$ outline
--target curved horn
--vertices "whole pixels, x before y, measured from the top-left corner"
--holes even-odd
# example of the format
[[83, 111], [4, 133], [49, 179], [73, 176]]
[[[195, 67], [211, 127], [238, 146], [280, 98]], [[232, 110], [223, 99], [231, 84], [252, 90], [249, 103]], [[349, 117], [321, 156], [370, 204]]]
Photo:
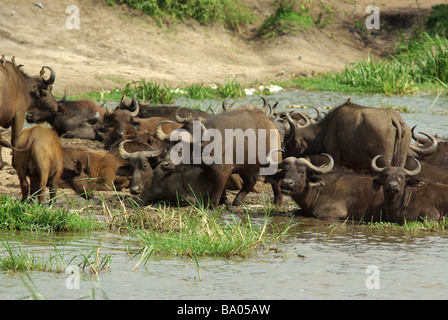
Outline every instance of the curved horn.
[[155, 131], [155, 135], [159, 140], [163, 141], [168, 140], [170, 139], [170, 135], [165, 133], [162, 128], [162, 125], [166, 123], [176, 123], [176, 122], [169, 120], [163, 120], [156, 125]]
[[85, 168], [84, 171], [86, 174], [90, 174], [91, 172], [91, 167], [89, 154], [87, 154], [87, 163]]
[[141, 102], [137, 100], [140, 106], [145, 106], [145, 107], [149, 105], [152, 99], [152, 96], [151, 93], [147, 101], [145, 102]]
[[131, 142], [131, 140], [124, 140], [119, 144], [118, 149], [119, 154], [124, 160], [128, 160], [132, 158], [132, 153], [127, 152], [124, 148], [124, 144], [127, 142]]
[[193, 119], [193, 117], [190, 112], [190, 116], [186, 118], [181, 117], [179, 113], [180, 110], [184, 108], [185, 107], [182, 107], [178, 108], [175, 112], [175, 120], [180, 123], [184, 123], [188, 121], [192, 121]]
[[264, 103], [262, 109], [261, 109], [264, 114], [268, 114], [267, 113], [269, 106], [269, 104], [266, 99], [262, 96], [259, 97], [262, 99]]
[[[134, 109], [135, 110], [131, 112], [131, 117], [137, 117], [139, 113], [139, 106], [138, 102], [136, 98], [137, 94], [135, 94], [132, 99], [131, 105], [130, 106], [130, 110]], [[135, 108], [132, 107], [135, 106]]]
[[421, 165], [419, 161], [417, 159], [413, 158], [411, 158], [416, 164], [417, 165], [415, 169], [411, 170], [404, 169], [407, 176], [414, 176], [420, 173], [421, 169]]
[[64, 96], [60, 99], [56, 99], [56, 102], [59, 103], [65, 102], [67, 98], [67, 92], [68, 91], [64, 90]]
[[[426, 156], [431, 154], [437, 151], [438, 147], [438, 143], [436, 139], [431, 135], [421, 132], [419, 132], [419, 133], [428, 137], [432, 144], [426, 147], [419, 147], [415, 145], [410, 145], [410, 149], [420, 156]], [[417, 138], [416, 141], [418, 141], [421, 143], [424, 141], [423, 143], [427, 143], [428, 141], [422, 140], [421, 138]]]
[[321, 154], [325, 156], [329, 159], [328, 163], [324, 165], [319, 167], [314, 165], [308, 160], [304, 158], [299, 158], [296, 160], [296, 164], [298, 164], [306, 166], [307, 168], [313, 172], [323, 174], [323, 173], [327, 173], [332, 171], [334, 166], [334, 161], [330, 154], [323, 153]]
[[318, 121], [322, 120], [322, 115], [319, 109], [315, 107], [311, 107], [317, 112], [317, 116], [313, 119], [317, 122], [320, 122]]
[[[298, 127], [298, 123], [292, 119], [289, 113], [286, 113], [285, 117], [291, 126], [291, 127], [296, 128]], [[308, 126], [311, 124], [310, 119], [302, 114], [303, 113], [297, 112], [297, 113], [305, 122], [305, 124], [299, 126], [303, 128]]]
[[44, 84], [48, 86], [54, 84], [55, 80], [55, 72], [53, 68], [47, 66], [43, 66], [41, 72], [46, 68], [46, 69], [50, 70], [50, 76], [46, 81], [43, 77], [42, 79]]
[[147, 158], [152, 158], [157, 157], [161, 155], [164, 149], [162, 148], [160, 148], [160, 149], [148, 151], [143, 151], [137, 152], [141, 155]]
[[106, 109], [106, 114], [110, 116], [112, 115], [114, 111], [110, 108], [110, 103], [112, 99], [111, 99], [107, 102]]
[[225, 112], [228, 112], [230, 109], [231, 108], [227, 109], [227, 102], [230, 96], [227, 96], [224, 100], [222, 104], [222, 107]]
[[379, 168], [376, 163], [377, 159], [381, 157], [383, 155], [378, 155], [374, 157], [371, 161], [371, 167], [374, 172], [379, 173], [383, 172], [386, 169], [384, 168]]

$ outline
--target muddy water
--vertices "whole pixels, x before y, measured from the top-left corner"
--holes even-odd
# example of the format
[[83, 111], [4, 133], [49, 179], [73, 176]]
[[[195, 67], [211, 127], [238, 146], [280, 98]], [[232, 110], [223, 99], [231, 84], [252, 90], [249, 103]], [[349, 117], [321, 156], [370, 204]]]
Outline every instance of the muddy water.
[[[0, 299], [16, 299], [29, 297], [31, 293], [39, 294], [48, 299], [106, 298], [111, 299], [448, 299], [448, 236], [443, 232], [426, 232], [412, 233], [391, 229], [373, 229], [350, 223], [326, 223], [307, 218], [295, 218], [296, 226], [291, 237], [285, 242], [278, 245], [278, 250], [269, 250], [248, 258], [234, 258], [230, 259], [203, 257], [199, 258], [199, 270], [194, 262], [183, 257], [153, 256], [148, 264], [134, 268], [138, 262], [138, 257], [132, 259], [132, 253], [140, 247], [126, 236], [109, 232], [82, 234], [55, 234], [20, 232], [1, 232], [1, 239], [15, 246], [20, 243], [25, 251], [33, 252], [37, 257], [55, 255], [55, 247], [64, 252], [64, 262], [74, 257], [73, 265], [79, 263], [81, 257], [100, 247], [101, 256], [110, 255], [111, 262], [109, 269], [100, 271], [97, 277], [86, 270], [80, 270], [78, 283], [71, 274], [39, 271], [29, 272], [32, 281], [22, 275], [12, 275], [0, 270]], [[433, 112], [448, 110], [447, 98], [440, 98], [436, 100], [436, 96], [396, 97], [349, 95], [355, 103], [371, 106], [378, 106], [380, 102], [398, 107], [408, 106], [419, 113], [401, 114], [410, 127], [418, 123], [418, 131], [448, 136], [447, 116]], [[271, 103], [278, 101], [280, 108], [289, 105], [335, 106], [345, 101], [348, 95], [342, 94], [315, 92], [281, 92], [268, 98]], [[276, 223], [282, 223], [286, 218], [274, 215]], [[247, 100], [258, 102], [259, 98], [254, 97]], [[2, 244], [0, 255], [6, 255]]]

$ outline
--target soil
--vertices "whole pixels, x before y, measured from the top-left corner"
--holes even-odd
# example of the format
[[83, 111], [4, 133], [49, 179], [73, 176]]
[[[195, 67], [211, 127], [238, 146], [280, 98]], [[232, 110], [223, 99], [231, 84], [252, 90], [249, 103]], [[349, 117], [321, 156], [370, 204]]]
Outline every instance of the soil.
[[[13, 55], [29, 75], [36, 75], [44, 64], [53, 67], [57, 74], [53, 92], [61, 95], [66, 89], [69, 95], [77, 95], [92, 91], [111, 90], [142, 78], [166, 83], [173, 87], [199, 83], [209, 84], [222, 82], [227, 78], [234, 77], [238, 82], [246, 85], [261, 84], [303, 76], [311, 76], [320, 72], [341, 70], [349, 63], [365, 59], [369, 53], [381, 57], [393, 51], [397, 30], [412, 31], [413, 22], [441, 0], [418, 0], [376, 1], [381, 13], [380, 30], [369, 31], [363, 27], [367, 8], [372, 1], [330, 0], [312, 1], [309, 12], [315, 19], [330, 6], [334, 9], [333, 22], [322, 28], [315, 26], [297, 35], [266, 40], [257, 36], [256, 32], [262, 21], [274, 11], [274, 0], [248, 0], [249, 7], [253, 8], [258, 17], [257, 22], [234, 31], [228, 31], [218, 24], [202, 26], [193, 21], [160, 26], [147, 16], [124, 5], [106, 6], [105, 1], [97, 0], [41, 1], [43, 8], [28, 0], [4, 0], [0, 12], [0, 52], [9, 60]], [[19, 197], [18, 178], [12, 166], [6, 166], [0, 173], [0, 192]], [[68, 29], [65, 25], [71, 13], [65, 11], [72, 4], [79, 8], [79, 29]], [[3, 149], [3, 156], [10, 164], [10, 151]], [[10, 139], [5, 133], [3, 138]]]

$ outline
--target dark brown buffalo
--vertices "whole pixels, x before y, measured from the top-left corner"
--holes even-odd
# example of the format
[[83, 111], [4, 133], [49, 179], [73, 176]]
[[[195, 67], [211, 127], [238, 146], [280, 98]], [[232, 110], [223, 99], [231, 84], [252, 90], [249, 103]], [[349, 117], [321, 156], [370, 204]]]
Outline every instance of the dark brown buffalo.
[[[51, 92], [53, 84], [55, 80], [55, 73], [53, 69], [49, 67], [42, 67], [41, 76], [29, 76], [22, 71], [15, 63], [13, 58], [10, 63], [1, 58], [0, 67], [0, 126], [7, 128], [12, 127], [11, 138], [11, 144], [15, 146], [20, 132], [25, 121], [25, 116], [28, 109], [35, 108], [54, 110], [57, 108], [57, 103]], [[47, 80], [43, 76], [45, 68], [52, 72]], [[1, 155], [1, 146], [0, 149], [0, 169], [5, 165]]]
[[[160, 117], [142, 118], [137, 117], [139, 108], [138, 105], [134, 111], [130, 111], [126, 109], [118, 109], [110, 110], [110, 101], [106, 107], [106, 115], [104, 119], [105, 126], [111, 128], [109, 135], [109, 145], [116, 141], [123, 138], [127, 135], [143, 134], [147, 132], [154, 133], [157, 125], [160, 122], [169, 119]], [[183, 124], [173, 123], [166, 123], [162, 129], [168, 133], [177, 128], [181, 127]]]
[[332, 171], [334, 162], [330, 155], [324, 154], [327, 159], [327, 164], [323, 166], [317, 166], [311, 163], [308, 159], [291, 157], [286, 158], [279, 166], [282, 170], [278, 173], [268, 178], [269, 181], [280, 181], [283, 194], [288, 195], [299, 205], [300, 209], [298, 212], [299, 215], [314, 217], [321, 219], [348, 219], [369, 221], [380, 221], [382, 201], [382, 193], [372, 188], [373, 179], [372, 177], [351, 172], [337, 171]]
[[434, 220], [438, 221], [448, 214], [448, 185], [419, 179], [417, 177], [421, 170], [421, 166], [418, 160], [413, 160], [417, 165], [415, 169], [411, 170], [403, 168], [390, 166], [382, 167], [378, 167], [376, 160], [382, 156], [380, 154], [372, 159], [371, 164], [373, 171], [377, 173], [377, 177], [374, 181], [374, 187], [378, 189], [382, 187], [385, 203], [383, 217], [385, 221], [402, 224], [406, 222], [420, 220]]
[[[137, 117], [142, 118], [159, 117], [166, 118], [173, 121], [176, 120], [176, 113], [179, 109], [183, 109], [183, 107], [175, 106], [153, 105], [150, 104], [150, 98], [147, 102], [143, 103], [137, 100], [135, 94], [133, 98], [126, 98], [123, 96], [120, 102], [116, 108], [119, 109], [125, 109], [130, 111], [134, 111], [138, 106], [138, 113]], [[192, 109], [186, 109], [182, 111], [181, 110], [180, 115], [184, 117], [191, 115], [196, 118], [201, 117], [205, 119], [213, 115], [202, 110]]]
[[[231, 174], [236, 173], [240, 175], [243, 181], [243, 186], [234, 200], [233, 205], [240, 205], [244, 200], [247, 194], [252, 191], [257, 179], [260, 168], [267, 164], [267, 155], [263, 155], [264, 159], [260, 159], [259, 150], [260, 146], [265, 148], [267, 154], [280, 147], [280, 140], [277, 129], [266, 114], [269, 106], [267, 102], [263, 97], [264, 103], [263, 108], [256, 107], [241, 108], [217, 114], [204, 121], [201, 125], [203, 129], [202, 136], [206, 136], [215, 132], [219, 133], [221, 139], [216, 144], [214, 140], [195, 141], [195, 137], [186, 131], [187, 136], [184, 142], [188, 140], [193, 151], [191, 159], [185, 159], [193, 164], [198, 163], [214, 182], [209, 201], [215, 206], [219, 204], [221, 197], [225, 197], [225, 185]], [[178, 134], [180, 132], [174, 131], [169, 135], [160, 134], [160, 131], [156, 130], [156, 135], [163, 141], [171, 143], [168, 154], [171, 156], [172, 144], [176, 142], [176, 137], [173, 137], [174, 133]], [[282, 200], [282, 195], [277, 185], [273, 186], [275, 204], [280, 205]], [[249, 137], [243, 138], [245, 132], [254, 133], [253, 137], [254, 141], [249, 141]], [[226, 138], [226, 129], [235, 134], [231, 140]], [[236, 134], [243, 139], [242, 145], [238, 145]], [[276, 145], [271, 147], [271, 132], [275, 133], [272, 139]], [[212, 145], [222, 145], [222, 150], [215, 149]], [[207, 150], [209, 158], [202, 156], [204, 150]], [[201, 154], [194, 154], [196, 148], [200, 148]], [[281, 152], [276, 152], [277, 158], [281, 159]], [[260, 132], [264, 132], [264, 137], [260, 136]]]
[[[207, 203], [209, 198], [210, 193], [213, 187], [213, 181], [207, 176], [202, 168], [194, 165], [181, 165], [175, 166], [169, 161], [161, 161], [154, 169], [152, 178], [145, 183], [141, 196], [142, 203], [145, 204], [155, 201], [168, 201], [172, 202], [193, 204], [198, 203]], [[226, 189], [231, 190], [240, 190], [241, 186], [241, 178], [233, 173], [226, 183]]]
[[[37, 197], [40, 202], [44, 201], [46, 187], [50, 188], [50, 200], [54, 199], [59, 181], [63, 168], [63, 151], [57, 135], [54, 131], [40, 126], [36, 126], [21, 131], [14, 151], [14, 165], [19, 179], [22, 196], [22, 201], [26, 200], [28, 196]], [[30, 182], [26, 181], [28, 175]]]
[[63, 146], [64, 169], [61, 178], [68, 183], [73, 190], [78, 194], [86, 198], [92, 197], [92, 192], [96, 190], [120, 190], [129, 186], [129, 181], [127, 177], [117, 176], [116, 171], [121, 165], [120, 160], [105, 151], [99, 150], [91, 150], [81, 146], [67, 146]]
[[297, 157], [314, 154], [327, 153], [334, 157], [335, 167], [344, 167], [356, 170], [370, 170], [371, 159], [378, 154], [384, 155], [380, 161], [385, 165], [391, 165], [404, 167], [411, 140], [411, 130], [397, 112], [382, 109], [365, 107], [354, 104], [344, 104], [333, 110], [322, 120], [317, 123], [299, 127], [296, 122], [290, 122], [294, 128], [294, 139], [285, 142], [286, 156], [293, 156]]
[[46, 122], [52, 126], [56, 131], [58, 135], [62, 135], [72, 130], [78, 129], [83, 122], [87, 120], [96, 119], [101, 122], [106, 110], [88, 99], [70, 101], [64, 98], [60, 101], [58, 101], [57, 110], [50, 110], [39, 108], [35, 108], [29, 111], [26, 117], [27, 122], [32, 123], [39, 123]]
[[119, 167], [116, 172], [117, 175], [126, 177], [130, 177], [130, 190], [131, 194], [141, 194], [145, 184], [151, 184], [153, 174], [153, 170], [156, 166], [158, 161], [157, 158], [161, 153], [161, 149], [155, 149], [146, 144], [133, 142], [129, 140], [123, 140], [118, 147], [119, 156], [123, 159], [127, 161], [127, 163]]

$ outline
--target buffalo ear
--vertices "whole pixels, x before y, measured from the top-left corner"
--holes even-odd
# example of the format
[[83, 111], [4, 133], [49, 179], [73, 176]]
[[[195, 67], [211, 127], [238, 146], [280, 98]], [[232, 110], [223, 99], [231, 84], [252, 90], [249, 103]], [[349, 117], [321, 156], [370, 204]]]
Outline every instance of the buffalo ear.
[[382, 185], [381, 182], [382, 181], [378, 178], [374, 178], [376, 179], [373, 179], [372, 183], [373, 185], [373, 189], [376, 191], [378, 191]]
[[135, 121], [131, 121], [131, 125], [134, 127], [135, 127], [136, 130], [140, 130], [140, 126], [141, 126], [140, 122]]
[[127, 177], [132, 175], [132, 171], [130, 167], [128, 166], [121, 166], [117, 169], [116, 174], [116, 175], [120, 176], [124, 176]]
[[309, 186], [312, 187], [316, 187], [323, 186], [327, 185], [326, 181], [325, 181], [320, 177], [316, 176], [312, 176], [307, 179], [307, 181]]
[[425, 181], [418, 179], [411, 178], [407, 180], [406, 183], [407, 186], [413, 188], [417, 188], [423, 186], [425, 183]]
[[78, 159], [74, 158], [72, 160], [74, 164], [74, 169], [76, 170], [74, 170], [77, 175], [80, 175], [82, 172], [82, 164]]

